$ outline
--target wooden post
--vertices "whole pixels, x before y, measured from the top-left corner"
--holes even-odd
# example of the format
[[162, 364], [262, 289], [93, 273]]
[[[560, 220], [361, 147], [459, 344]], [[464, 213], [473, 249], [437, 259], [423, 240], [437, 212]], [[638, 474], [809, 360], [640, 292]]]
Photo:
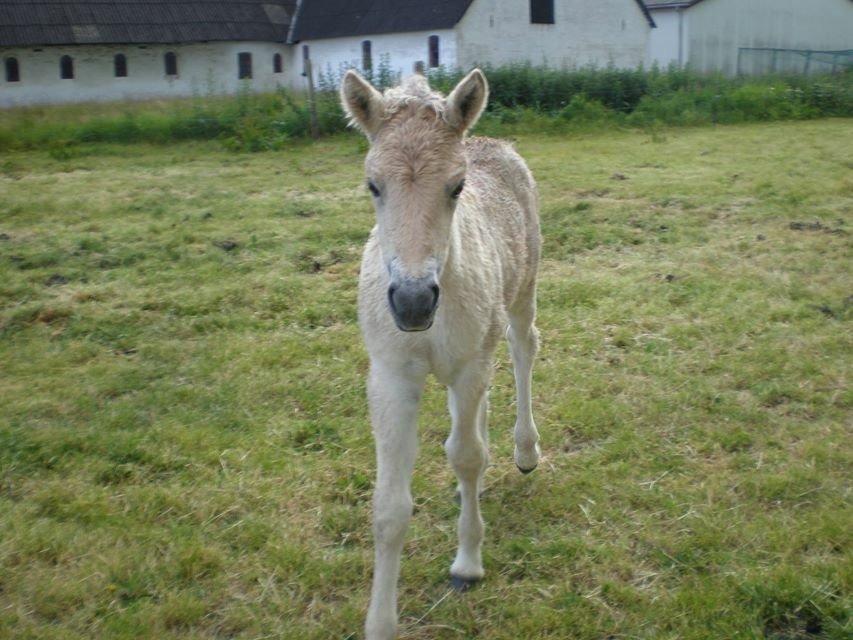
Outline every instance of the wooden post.
[[813, 51], [809, 50], [806, 55], [806, 58], [804, 66], [804, 75], [806, 76], [809, 74], [811, 62], [812, 52]]
[[315, 96], [315, 92], [313, 78], [312, 66], [310, 58], [304, 59], [304, 68], [307, 79], [308, 87], [308, 101], [310, 125], [310, 134], [313, 139], [319, 138], [319, 128]]

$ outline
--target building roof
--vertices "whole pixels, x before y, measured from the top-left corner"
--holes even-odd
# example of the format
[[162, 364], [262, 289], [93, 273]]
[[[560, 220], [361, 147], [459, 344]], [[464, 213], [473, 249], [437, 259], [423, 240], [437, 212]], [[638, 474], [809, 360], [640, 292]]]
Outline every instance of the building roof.
[[[291, 37], [292, 41], [296, 41], [400, 32], [425, 31], [453, 28], [462, 18], [473, 0], [302, 0]], [[643, 12], [650, 26], [657, 26], [643, 0], [634, 0]]]
[[0, 46], [23, 46], [89, 44], [175, 43], [209, 41], [260, 41], [285, 42], [297, 1], [251, 0], [91, 0], [87, 1], [65, 0], [0, 0]]
[[647, 21], [652, 28], [656, 28], [656, 24], [647, 6], [647, 2], [644, 0], [634, 0], [638, 5], [642, 11]]
[[645, 3], [650, 10], [675, 8], [684, 8], [689, 7], [701, 1], [702, 0], [644, 0]]
[[371, 35], [395, 32], [425, 31], [452, 28], [465, 13], [473, 0], [302, 0], [292, 37], [293, 41], [363, 35]]

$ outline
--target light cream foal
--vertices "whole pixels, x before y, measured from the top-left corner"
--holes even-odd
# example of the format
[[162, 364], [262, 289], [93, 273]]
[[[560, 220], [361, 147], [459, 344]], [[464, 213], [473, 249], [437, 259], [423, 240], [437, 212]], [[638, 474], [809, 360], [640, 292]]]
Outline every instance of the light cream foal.
[[487, 461], [487, 392], [495, 347], [505, 331], [510, 343], [517, 390], [517, 420], [515, 426], [515, 462], [523, 472], [533, 471], [539, 459], [538, 435], [531, 412], [531, 376], [539, 335], [534, 325], [536, 280], [540, 249], [537, 194], [534, 181], [522, 158], [505, 142], [484, 138], [464, 138], [485, 107], [489, 88], [481, 70], [470, 72], [446, 98], [430, 89], [424, 76], [416, 76], [382, 94], [354, 71], [347, 72], [340, 90], [345, 111], [371, 142], [364, 166], [378, 219], [364, 250], [359, 285], [359, 320], [370, 358], [368, 395], [377, 456], [377, 475], [374, 497], [375, 567], [366, 627], [367, 640], [388, 640], [396, 636], [397, 616], [396, 589], [405, 534], [412, 512], [411, 481], [417, 446], [417, 412], [426, 376], [432, 372], [448, 389], [452, 428], [444, 448], [458, 479], [461, 509], [458, 525], [459, 548], [450, 570], [452, 585], [463, 590], [484, 576], [481, 553], [484, 530], [478, 498]]

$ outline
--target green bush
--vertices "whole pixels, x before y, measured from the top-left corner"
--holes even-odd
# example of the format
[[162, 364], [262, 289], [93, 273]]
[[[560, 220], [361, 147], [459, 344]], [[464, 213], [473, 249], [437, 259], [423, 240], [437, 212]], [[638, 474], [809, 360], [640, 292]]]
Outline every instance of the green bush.
[[[525, 65], [485, 68], [490, 83], [490, 103], [476, 131], [489, 135], [542, 131], [558, 132], [571, 128], [619, 124], [645, 127], [665, 125], [685, 126], [853, 115], [853, 72], [826, 76], [786, 76], [738, 78], [702, 75], [683, 69], [594, 69], [556, 70]], [[0, 113], [0, 150], [47, 148], [58, 158], [72, 154], [71, 146], [87, 143], [167, 143], [172, 140], [220, 139], [227, 148], [237, 151], [259, 151], [279, 148], [292, 139], [310, 136], [310, 112], [304, 96], [281, 90], [259, 95], [244, 90], [235, 96], [197, 96], [192, 99], [150, 105], [143, 103], [118, 105], [120, 111], [82, 106], [21, 109]], [[319, 71], [316, 98], [319, 132], [324, 135], [344, 131], [348, 125], [339, 104], [337, 89], [344, 69]], [[441, 68], [427, 72], [434, 88], [447, 93], [463, 77], [460, 71]], [[368, 76], [380, 88], [394, 85], [399, 79], [385, 57]]]
[[597, 124], [605, 121], [614, 119], [614, 112], [606, 108], [603, 103], [597, 100], [591, 100], [583, 94], [579, 94], [574, 96], [568, 104], [559, 111], [559, 116], [564, 119], [576, 124]]

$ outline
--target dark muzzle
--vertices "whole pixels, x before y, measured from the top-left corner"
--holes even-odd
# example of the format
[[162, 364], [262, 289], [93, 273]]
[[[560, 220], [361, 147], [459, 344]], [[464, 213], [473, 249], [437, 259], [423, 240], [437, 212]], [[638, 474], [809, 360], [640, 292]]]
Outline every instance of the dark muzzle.
[[398, 283], [392, 283], [388, 290], [388, 298], [390, 310], [398, 328], [403, 331], [422, 331], [430, 328], [433, 322], [434, 314], [438, 304], [439, 296], [439, 288], [433, 276], [414, 279], [405, 279]]

